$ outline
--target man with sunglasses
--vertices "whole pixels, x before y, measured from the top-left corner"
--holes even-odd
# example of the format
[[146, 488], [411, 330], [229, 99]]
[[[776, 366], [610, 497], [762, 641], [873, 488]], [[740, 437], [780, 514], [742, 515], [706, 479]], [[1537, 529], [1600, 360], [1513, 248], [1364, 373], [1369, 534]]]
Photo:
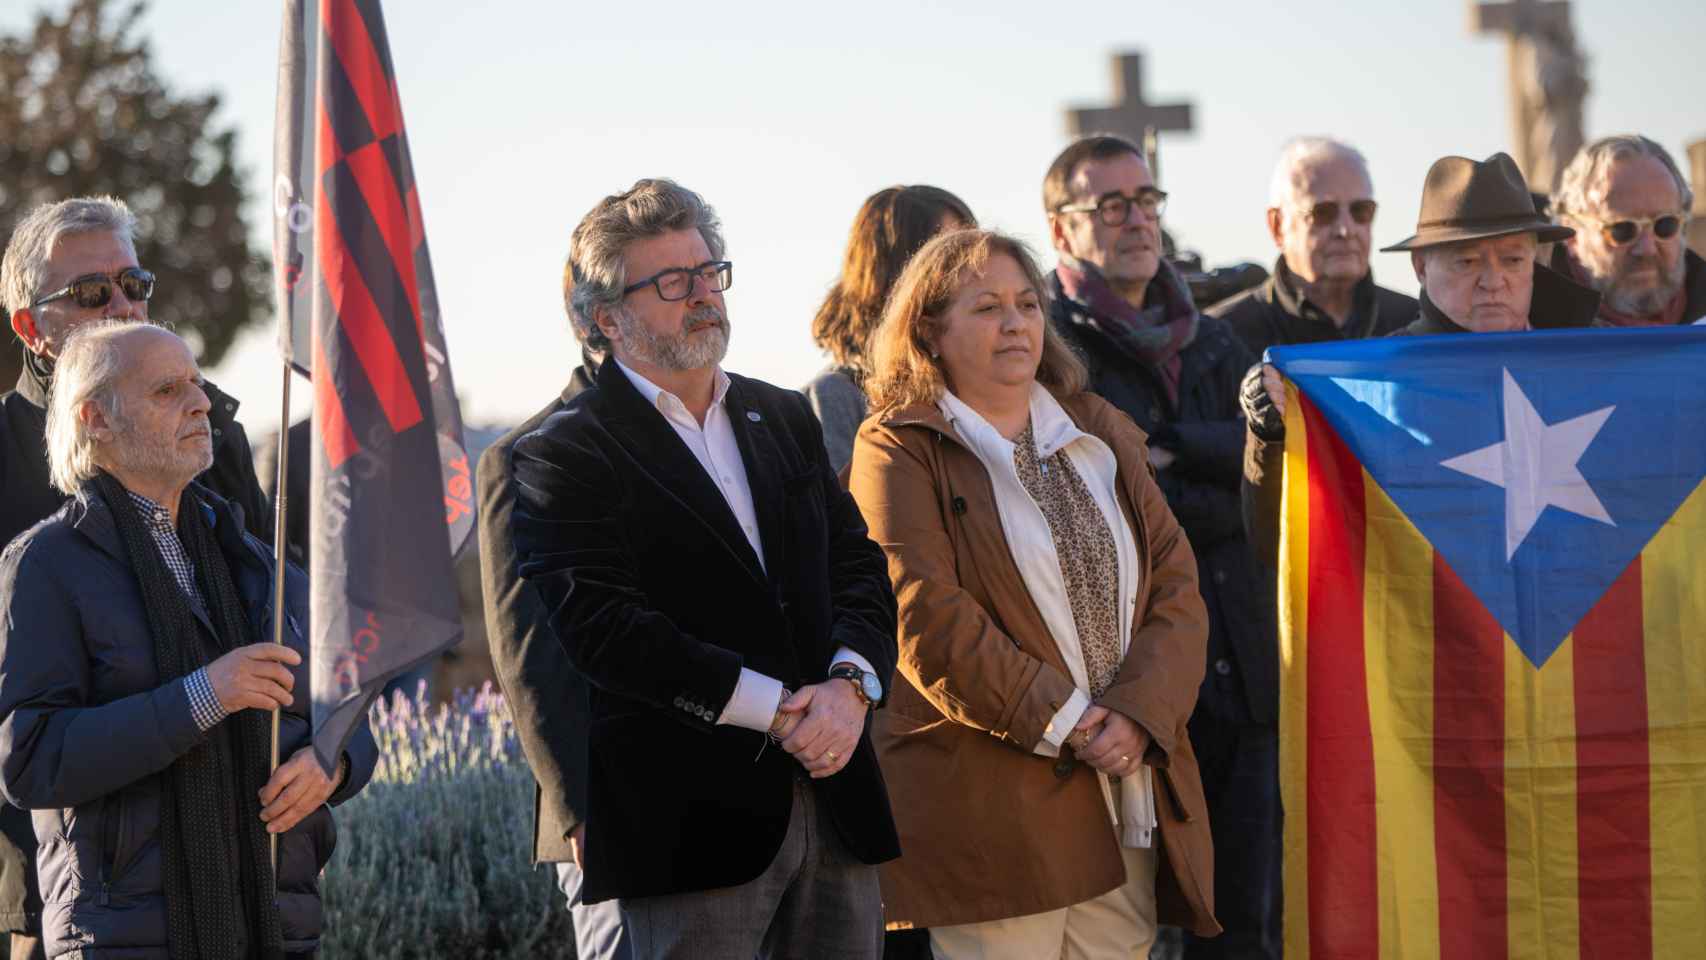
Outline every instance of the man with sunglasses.
[[[0, 299], [25, 350], [24, 367], [15, 389], [0, 397], [0, 545], [54, 513], [68, 498], [50, 484], [44, 436], [49, 392], [60, 347], [74, 328], [93, 319], [123, 319], [146, 323], [155, 276], [138, 264], [133, 239], [135, 218], [123, 202], [109, 197], [82, 197], [37, 206], [19, 221], [0, 261]], [[198, 480], [241, 509], [247, 531], [271, 543], [270, 505], [257, 483], [247, 437], [235, 417], [237, 401], [206, 383], [215, 462]], [[34, 867], [35, 838], [28, 813], [6, 805], [0, 812], [0, 926], [12, 932], [12, 957], [40, 956], [40, 900]]]
[[897, 661], [895, 603], [883, 552], [869, 540], [861, 514], [830, 468], [817, 421], [803, 396], [722, 370], [730, 329], [724, 296], [734, 277], [715, 214], [698, 195], [668, 180], [646, 180], [597, 204], [574, 232], [570, 305], [588, 348], [605, 356], [586, 386], [512, 448], [513, 533], [519, 572], [537, 594], [550, 636], [589, 683], [585, 822], [572, 852], [581, 867], [583, 902], [616, 900], [634, 957], [819, 957], [878, 958], [883, 928], [876, 864], [898, 856], [898, 839], [868, 733], [868, 715], [884, 698]]
[[1574, 228], [1576, 236], [1555, 247], [1551, 266], [1602, 293], [1599, 320], [1610, 326], [1666, 326], [1706, 319], [1706, 261], [1685, 246], [1693, 192], [1671, 155], [1659, 144], [1639, 134], [1605, 137], [1583, 147], [1563, 172], [1551, 206], [1559, 222]]
[[1265, 223], [1279, 254], [1271, 278], [1261, 286], [1210, 307], [1206, 312], [1226, 320], [1258, 358], [1270, 346], [1383, 336], [1415, 319], [1417, 299], [1376, 285], [1370, 267], [1373, 222], [1377, 207], [1365, 158], [1350, 145], [1319, 136], [1292, 140], [1282, 151], [1273, 176]]
[[1051, 275], [1051, 322], [1087, 362], [1092, 389], [1127, 414], [1149, 435], [1150, 459], [1168, 503], [1185, 531], [1198, 560], [1199, 587], [1211, 619], [1206, 671], [1189, 732], [1199, 760], [1215, 843], [1214, 909], [1226, 932], [1213, 940], [1186, 939], [1190, 956], [1278, 956], [1279, 819], [1274, 705], [1277, 687], [1272, 613], [1261, 602], [1257, 572], [1239, 515], [1240, 458], [1245, 436], [1236, 398], [1239, 380], [1254, 359], [1225, 321], [1199, 314], [1180, 273], [1161, 256], [1161, 216], [1166, 202], [1136, 145], [1117, 137], [1092, 135], [1067, 146], [1045, 174], [1043, 197], [1058, 265]]

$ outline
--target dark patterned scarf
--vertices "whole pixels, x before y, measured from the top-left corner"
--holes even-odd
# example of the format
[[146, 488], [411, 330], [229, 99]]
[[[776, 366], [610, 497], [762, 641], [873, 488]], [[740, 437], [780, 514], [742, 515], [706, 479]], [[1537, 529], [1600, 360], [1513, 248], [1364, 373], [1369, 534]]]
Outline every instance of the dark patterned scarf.
[[1182, 278], [1165, 259], [1147, 286], [1143, 308], [1134, 307], [1112, 289], [1096, 266], [1062, 253], [1056, 271], [1064, 295], [1079, 308], [1075, 311], [1131, 358], [1159, 370], [1173, 404], [1177, 406], [1182, 363], [1179, 353], [1195, 339], [1199, 321], [1198, 313]]
[[[259, 792], [269, 778], [271, 726], [266, 712], [244, 709], [230, 716], [161, 774], [160, 832], [170, 955], [174, 958], [275, 958], [282, 955], [282, 936], [270, 859], [270, 845], [260, 814]], [[187, 489], [180, 499], [177, 529], [217, 633], [218, 651], [208, 651], [189, 599], [176, 582], [125, 489], [105, 471], [94, 482], [110, 511], [140, 587], [154, 646], [154, 662], [163, 684], [191, 674], [224, 652], [255, 640], [228, 566], [207, 525], [200, 520], [201, 501]]]

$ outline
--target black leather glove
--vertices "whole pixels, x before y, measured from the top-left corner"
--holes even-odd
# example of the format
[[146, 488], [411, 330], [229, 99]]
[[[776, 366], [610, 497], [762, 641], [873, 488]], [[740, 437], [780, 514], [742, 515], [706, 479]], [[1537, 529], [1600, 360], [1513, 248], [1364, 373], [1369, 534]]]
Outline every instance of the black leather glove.
[[1250, 429], [1259, 439], [1270, 442], [1282, 441], [1285, 436], [1284, 418], [1275, 407], [1263, 384], [1263, 363], [1257, 363], [1248, 370], [1241, 382], [1239, 400]]

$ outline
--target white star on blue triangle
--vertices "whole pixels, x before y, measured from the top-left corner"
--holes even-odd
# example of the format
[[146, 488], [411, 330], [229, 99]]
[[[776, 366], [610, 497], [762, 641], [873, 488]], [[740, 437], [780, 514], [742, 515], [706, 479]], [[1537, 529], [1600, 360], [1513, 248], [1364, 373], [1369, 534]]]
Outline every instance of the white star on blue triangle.
[[1272, 349], [1269, 359], [1298, 386], [1380, 487], [1506, 631], [1532, 664], [1543, 665], [1706, 475], [1706, 328], [1535, 332], [1399, 338]]

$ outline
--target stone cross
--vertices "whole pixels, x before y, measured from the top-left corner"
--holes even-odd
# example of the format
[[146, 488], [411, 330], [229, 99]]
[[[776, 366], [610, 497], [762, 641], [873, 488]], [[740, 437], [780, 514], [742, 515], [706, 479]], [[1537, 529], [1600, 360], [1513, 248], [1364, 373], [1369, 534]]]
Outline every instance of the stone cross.
[[1486, 3], [1469, 0], [1470, 28], [1474, 34], [1503, 33], [1507, 44], [1508, 91], [1510, 98], [1513, 154], [1532, 191], [1547, 192], [1582, 142], [1581, 102], [1587, 91], [1585, 61], [1575, 47], [1569, 0], [1508, 0]]
[[1687, 161], [1691, 169], [1691, 180], [1694, 196], [1688, 243], [1697, 255], [1706, 256], [1706, 138], [1689, 144], [1687, 148]]
[[1143, 99], [1141, 55], [1136, 53], [1115, 54], [1112, 61], [1115, 102], [1107, 107], [1072, 107], [1067, 110], [1067, 127], [1069, 136], [1076, 138], [1096, 133], [1107, 133], [1121, 136], [1146, 149], [1153, 179], [1160, 181], [1155, 142], [1160, 131], [1189, 131], [1193, 128], [1191, 104], [1151, 105]]

